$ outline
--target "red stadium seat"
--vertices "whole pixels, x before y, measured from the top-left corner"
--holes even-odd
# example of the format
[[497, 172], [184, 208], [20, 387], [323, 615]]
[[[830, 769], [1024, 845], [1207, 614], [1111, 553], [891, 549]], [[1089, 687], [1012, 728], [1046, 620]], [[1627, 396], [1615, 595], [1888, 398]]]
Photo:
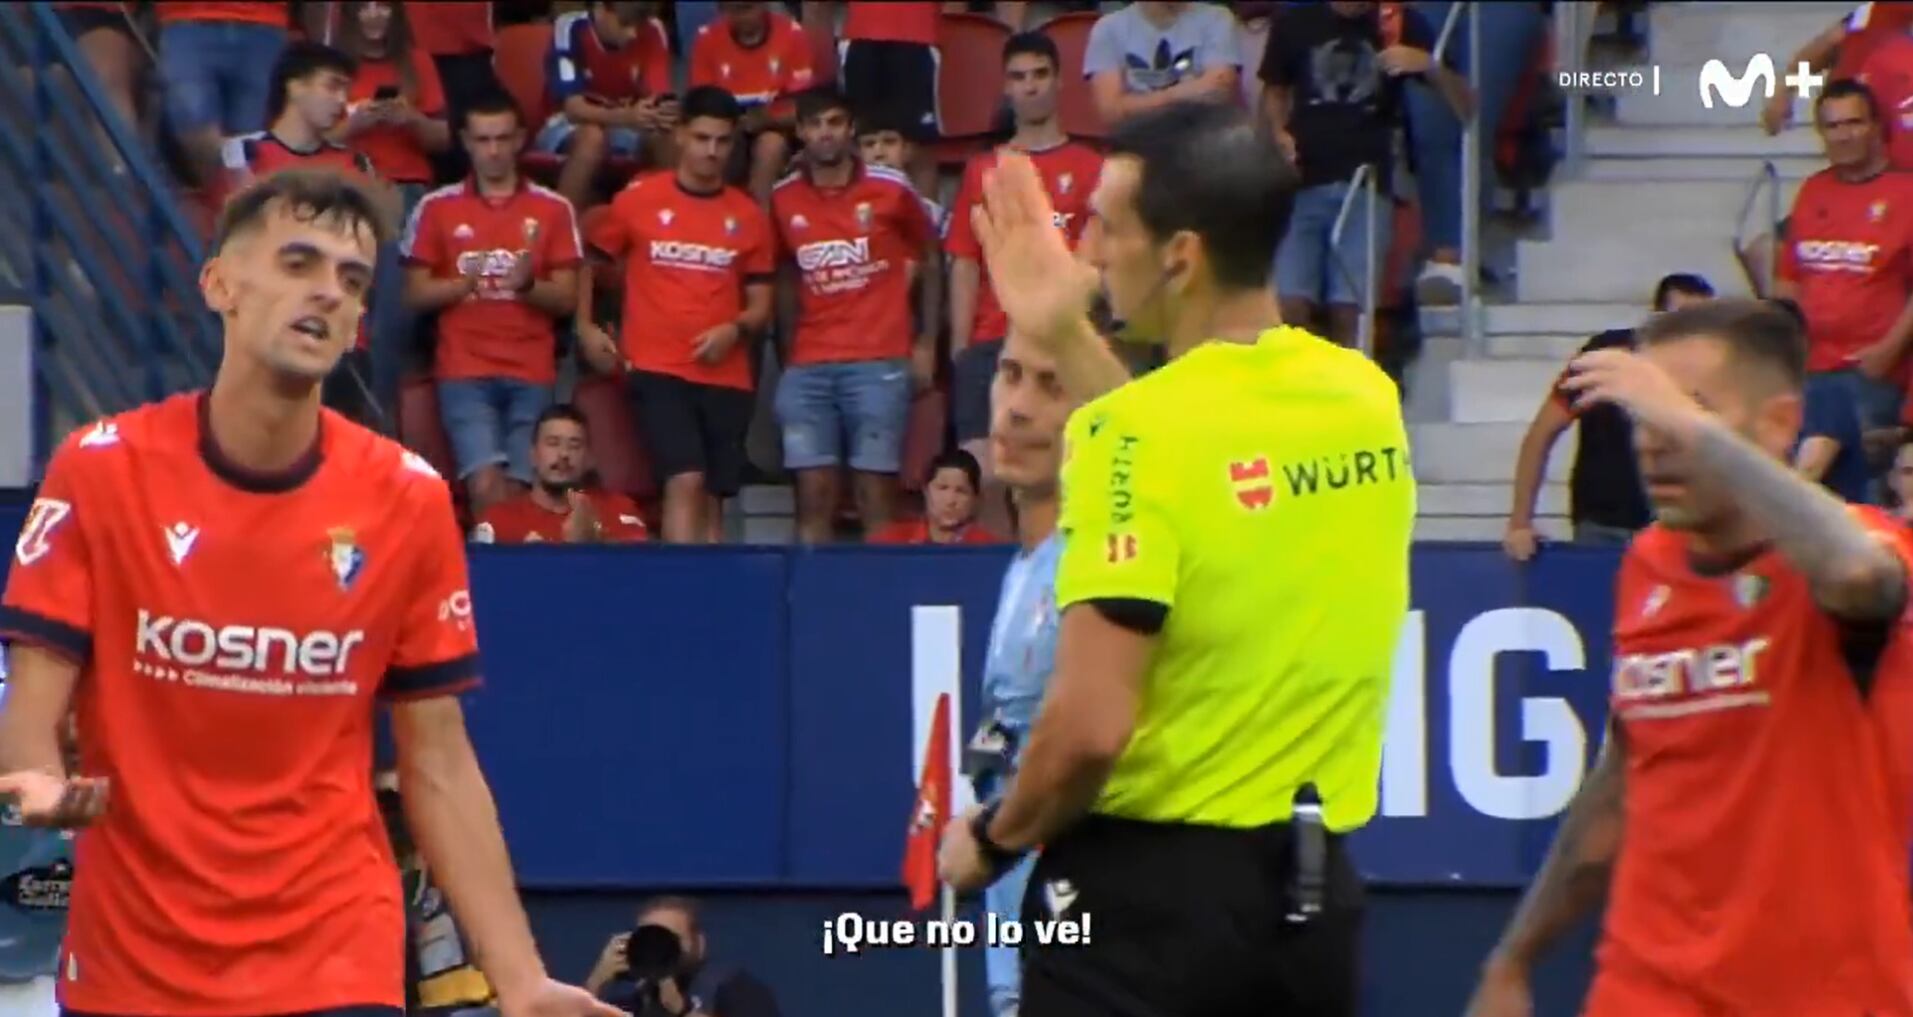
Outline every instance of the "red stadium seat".
[[930, 464], [946, 445], [948, 417], [948, 396], [940, 389], [933, 388], [917, 395], [911, 406], [904, 439], [899, 475], [901, 489], [913, 493], [921, 490], [928, 479]]
[[980, 147], [980, 140], [994, 132], [1002, 102], [1001, 89], [994, 84], [1002, 81], [1002, 52], [1011, 30], [992, 16], [967, 13], [946, 13], [942, 15], [939, 41], [940, 61], [937, 90], [942, 139], [937, 148], [940, 163], [960, 163]]
[[1094, 12], [1073, 12], [1060, 15], [1043, 25], [1040, 31], [1056, 44], [1061, 61], [1060, 76], [1059, 117], [1064, 131], [1072, 136], [1089, 139], [1101, 139], [1109, 133], [1096, 107], [1090, 83], [1083, 73], [1085, 54], [1092, 27], [1101, 15]]
[[604, 489], [624, 493], [642, 502], [657, 494], [657, 486], [636, 425], [623, 377], [595, 376], [578, 381], [571, 402], [588, 418], [593, 456]]

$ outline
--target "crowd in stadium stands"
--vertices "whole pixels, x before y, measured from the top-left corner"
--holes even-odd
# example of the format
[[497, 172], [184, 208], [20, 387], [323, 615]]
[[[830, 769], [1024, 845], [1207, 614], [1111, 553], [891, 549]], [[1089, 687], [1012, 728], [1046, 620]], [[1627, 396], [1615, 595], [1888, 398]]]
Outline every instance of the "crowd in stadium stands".
[[[1460, 123], [1477, 106], [1488, 131], [1520, 115], [1545, 54], [1545, 3], [1482, 4], [1480, 95], [1468, 90], [1464, 32], [1442, 39], [1453, 3], [330, 3], [63, 3], [73, 34], [122, 114], [139, 117], [147, 38], [154, 40], [166, 147], [190, 198], [208, 209], [250, 177], [292, 164], [329, 163], [387, 184], [408, 225], [398, 250], [386, 252], [359, 345], [328, 390], [328, 404], [394, 432], [453, 477], [478, 534], [497, 540], [718, 540], [724, 499], [759, 477], [794, 474], [798, 538], [973, 543], [1011, 532], [1009, 504], [991, 471], [986, 398], [1007, 323], [993, 299], [968, 220], [997, 143], [1033, 154], [1072, 243], [1087, 228], [1105, 126], [1135, 111], [1182, 99], [1244, 104], [1264, 110], [1307, 176], [1292, 233], [1270, 264], [1295, 320], [1351, 342], [1366, 294], [1365, 202], [1339, 238], [1329, 229], [1365, 164], [1380, 188], [1376, 232], [1388, 254], [1376, 300], [1386, 321], [1412, 321], [1414, 305], [1454, 301], [1459, 289]], [[1398, 370], [1413, 329], [1382, 329], [1379, 355]], [[573, 494], [583, 481], [623, 499]]]
[[[1794, 466], [1849, 502], [1885, 505], [1913, 520], [1913, 400], [1906, 399], [1913, 369], [1913, 174], [1913, 28], [1913, 2], [1864, 3], [1798, 49], [1787, 65], [1809, 64], [1827, 79], [1810, 107], [1828, 166], [1804, 180], [1776, 237], [1760, 236], [1736, 252], [1754, 292], [1784, 304], [1802, 323], [1808, 340], [1808, 381]], [[1527, 561], [1536, 552], [1535, 507], [1549, 450], [1569, 425], [1579, 421], [1579, 444], [1570, 482], [1570, 518], [1576, 543], [1620, 545], [1649, 520], [1646, 498], [1633, 461], [1628, 420], [1607, 407], [1579, 415], [1558, 384], [1547, 394], [1520, 448], [1504, 548], [1513, 559]], [[1695, 276], [1677, 273], [1659, 281], [1652, 308], [1662, 312], [1714, 295], [1710, 283]], [[1770, 135], [1785, 129], [1794, 109], [1791, 92], [1769, 100], [1760, 117]], [[1618, 329], [1593, 337], [1583, 350], [1633, 344], [1632, 329]]]

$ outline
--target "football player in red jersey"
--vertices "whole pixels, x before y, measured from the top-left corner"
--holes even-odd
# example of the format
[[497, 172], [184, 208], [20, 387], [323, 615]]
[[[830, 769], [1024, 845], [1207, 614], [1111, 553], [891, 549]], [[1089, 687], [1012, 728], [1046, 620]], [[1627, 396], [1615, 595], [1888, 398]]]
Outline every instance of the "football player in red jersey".
[[[264, 178], [224, 208], [201, 280], [202, 295], [224, 324], [224, 356], [213, 387], [126, 412], [74, 435], [56, 452], [18, 543], [0, 614], [12, 679], [0, 719], [0, 786], [30, 823], [87, 825], [76, 842], [76, 878], [58, 980], [65, 1013], [235, 1017], [251, 1014], [403, 1014], [404, 916], [394, 861], [371, 792], [372, 727], [377, 700], [391, 703], [406, 810], [414, 837], [471, 938], [506, 1017], [617, 1017], [619, 1012], [547, 977], [521, 906], [490, 793], [469, 742], [456, 693], [476, 684], [478, 656], [465, 563], [447, 486], [420, 458], [320, 405], [320, 384], [351, 343], [389, 227], [365, 186], [327, 170], [293, 170]], [[76, 777], [62, 764], [58, 732], [71, 705], [83, 746]]]
[[1630, 544], [1617, 584], [1609, 736], [1592, 774], [1570, 807], [1541, 871], [1486, 965], [1470, 1017], [1529, 1015], [1529, 970], [1543, 948], [1602, 900], [1608, 900], [1586, 1017], [1700, 1017], [1713, 1014], [1902, 1015], [1913, 1013], [1913, 926], [1906, 861], [1913, 846], [1913, 759], [1907, 750], [1913, 721], [1913, 639], [1907, 612], [1913, 544], [1901, 526], [1874, 509], [1850, 507], [1785, 465], [1802, 419], [1805, 349], [1796, 321], [1779, 307], [1746, 301], [1724, 301], [1671, 312], [1643, 326], [1639, 351], [1601, 350], [1577, 357], [1564, 384], [1582, 405], [1613, 403], [1633, 416], [1639, 465], [1658, 519]]

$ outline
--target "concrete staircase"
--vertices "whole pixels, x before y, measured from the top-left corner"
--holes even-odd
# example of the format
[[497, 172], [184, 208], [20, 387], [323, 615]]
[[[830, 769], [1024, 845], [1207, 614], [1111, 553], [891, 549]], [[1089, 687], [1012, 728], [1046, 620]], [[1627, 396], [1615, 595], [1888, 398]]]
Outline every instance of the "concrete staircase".
[[[1485, 350], [1466, 357], [1454, 309], [1424, 311], [1425, 352], [1409, 376], [1409, 412], [1422, 491], [1419, 540], [1498, 540], [1506, 523], [1515, 455], [1527, 425], [1560, 369], [1591, 333], [1640, 321], [1655, 281], [1671, 272], [1699, 272], [1725, 295], [1747, 295], [1748, 288], [1731, 246], [1740, 217], [1763, 160], [1773, 161], [1781, 181], [1783, 215], [1802, 179], [1822, 166], [1817, 137], [1803, 125], [1769, 138], [1757, 125], [1758, 109], [1703, 108], [1698, 96], [1698, 67], [1717, 57], [1735, 68], [1753, 53], [1768, 52], [1777, 64], [1846, 8], [1816, 3], [1655, 3], [1649, 16], [1647, 62], [1661, 67], [1663, 91], [1619, 95], [1612, 118], [1589, 125], [1584, 163], [1549, 188], [1547, 236], [1516, 243], [1514, 303], [1485, 308]], [[1555, 448], [1538, 508], [1540, 530], [1556, 539], [1567, 536], [1565, 483], [1576, 437], [1572, 429]], [[1747, 236], [1764, 234], [1765, 195], [1750, 212]], [[1811, 118], [1803, 104], [1796, 107], [1796, 124]]]

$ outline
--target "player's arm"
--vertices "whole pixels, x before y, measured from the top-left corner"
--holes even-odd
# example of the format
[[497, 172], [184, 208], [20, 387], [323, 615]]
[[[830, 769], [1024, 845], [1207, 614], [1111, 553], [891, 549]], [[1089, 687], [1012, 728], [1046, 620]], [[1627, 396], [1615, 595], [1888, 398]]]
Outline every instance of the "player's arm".
[[541, 313], [556, 318], [562, 318], [575, 314], [579, 306], [579, 279], [581, 274], [577, 265], [552, 269], [546, 278], [536, 280], [525, 292], [523, 298], [526, 303]]
[[1514, 976], [1525, 982], [1530, 971], [1549, 946], [1599, 905], [1605, 897], [1622, 836], [1625, 748], [1619, 729], [1610, 724], [1607, 737], [1589, 776], [1570, 803], [1542, 865], [1488, 959], [1484, 978]]

